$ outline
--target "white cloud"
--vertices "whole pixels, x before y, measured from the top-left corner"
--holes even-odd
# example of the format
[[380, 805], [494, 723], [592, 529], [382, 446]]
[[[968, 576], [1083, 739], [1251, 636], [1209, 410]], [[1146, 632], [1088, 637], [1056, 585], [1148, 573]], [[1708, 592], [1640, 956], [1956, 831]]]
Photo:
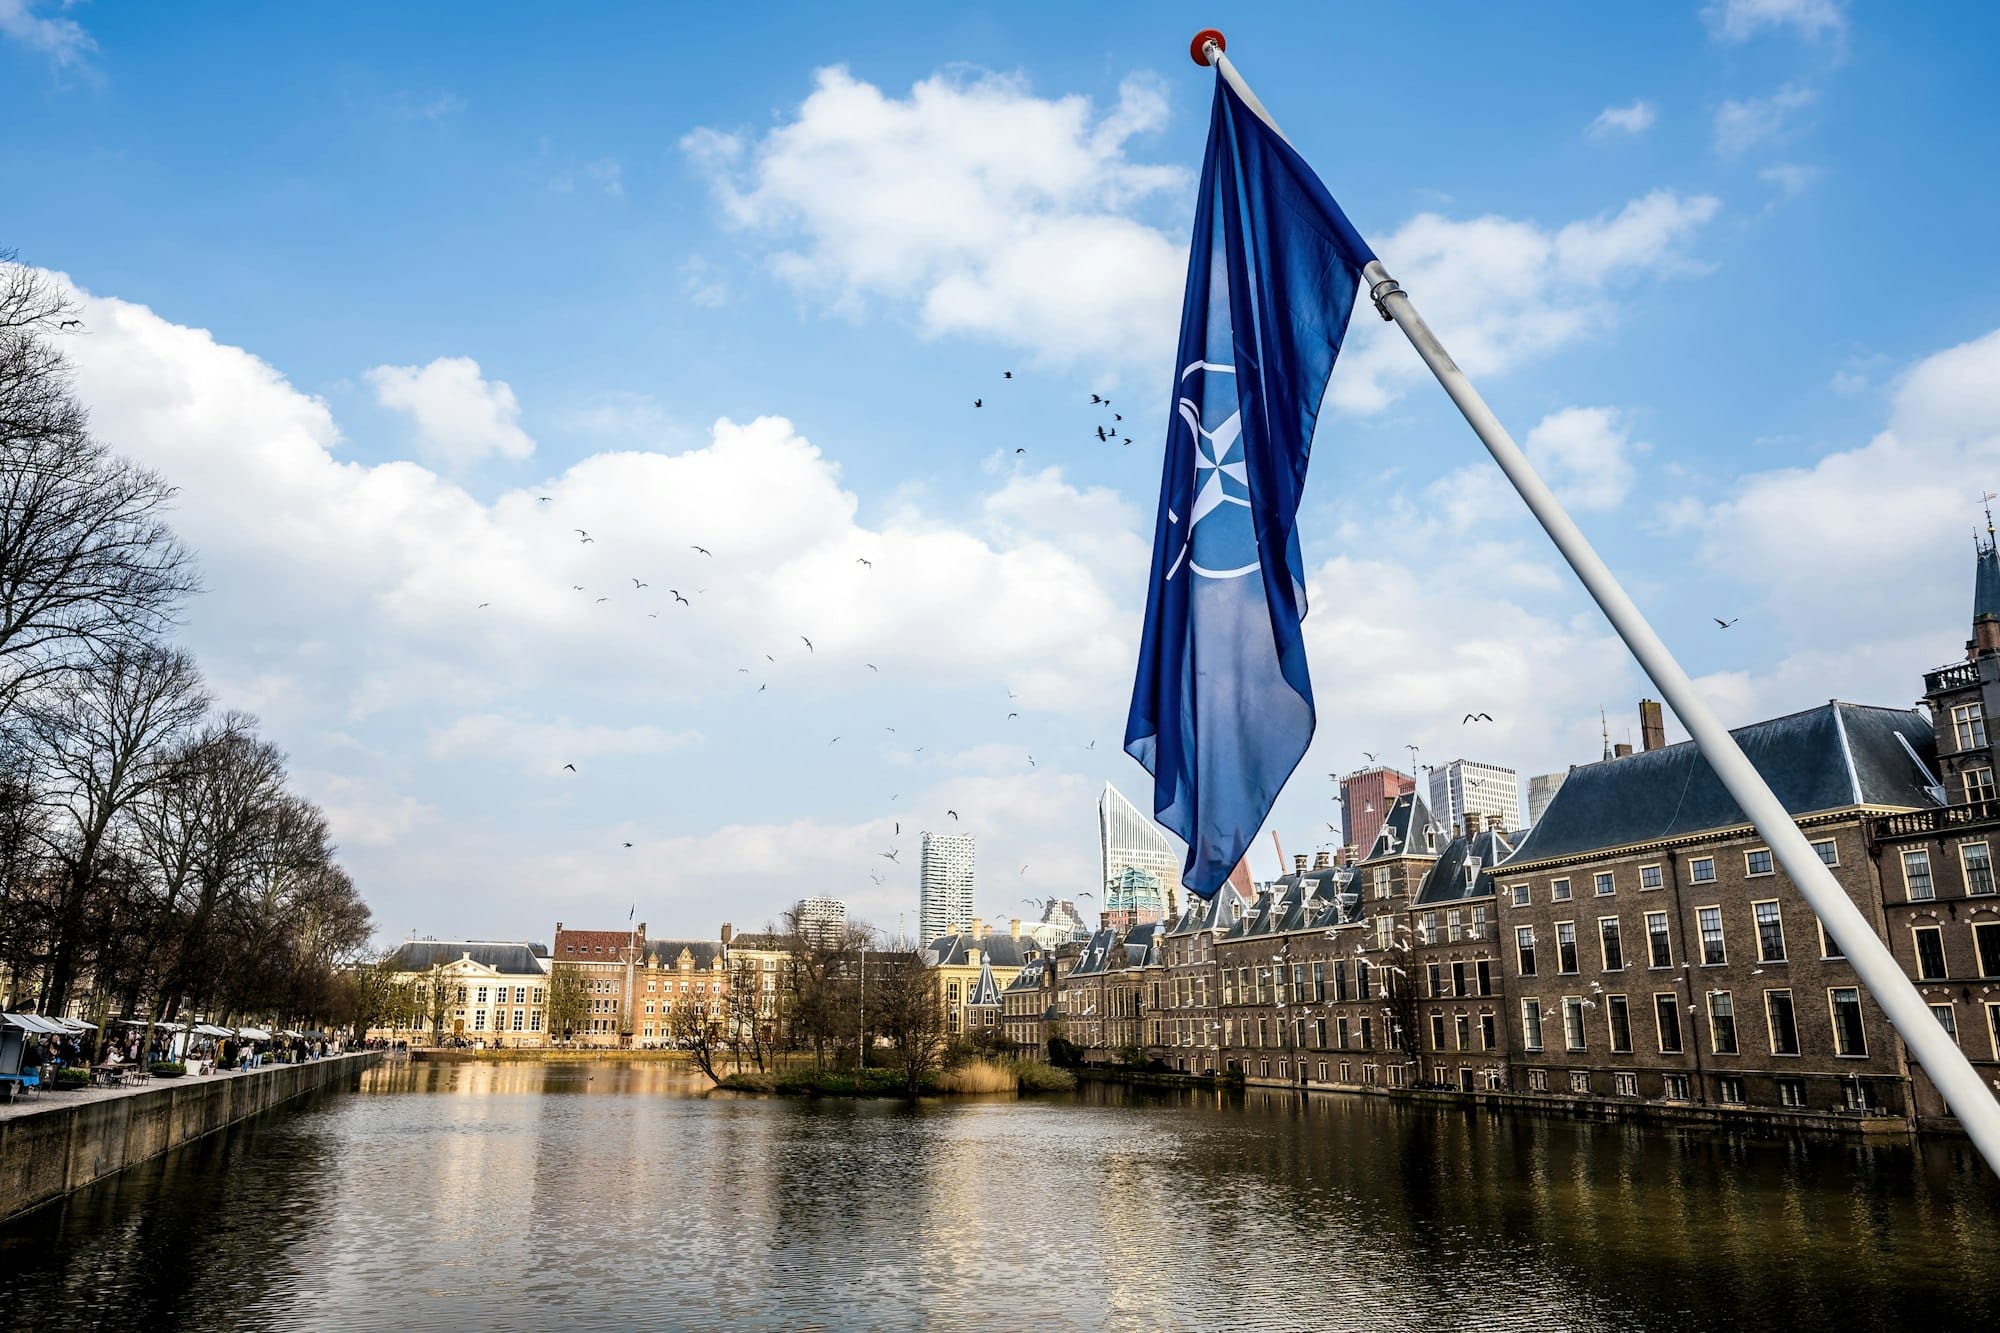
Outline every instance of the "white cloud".
[[696, 741], [692, 733], [674, 732], [652, 725], [616, 726], [559, 719], [552, 721], [488, 712], [462, 716], [429, 737], [426, 750], [431, 757], [450, 760], [494, 758], [510, 761], [523, 771], [551, 776], [563, 771], [566, 764], [587, 765], [590, 760], [605, 756], [659, 755]]
[[1779, 163], [1760, 170], [1757, 176], [1760, 180], [1772, 186], [1786, 196], [1793, 197], [1803, 194], [1822, 173], [1821, 167], [1792, 163]]
[[1738, 156], [1762, 144], [1786, 137], [1790, 131], [1795, 113], [1813, 104], [1817, 98], [1814, 90], [1797, 84], [1787, 84], [1770, 97], [1725, 101], [1717, 111], [1714, 121], [1714, 137], [1716, 150], [1725, 156]]
[[1810, 466], [1751, 474], [1735, 481], [1732, 498], [1713, 508], [1704, 526], [1701, 560], [1714, 571], [1740, 574], [1765, 605], [1765, 613], [1795, 631], [1809, 630], [1816, 639], [1858, 646], [1883, 636], [1883, 626], [1943, 628], [1937, 643], [1947, 650], [1965, 618], [1970, 576], [1969, 544], [1979, 492], [2000, 476], [2000, 330], [1926, 358], [1905, 376], [1895, 393], [1888, 426], [1862, 446], [1830, 452]]
[[478, 363], [469, 357], [441, 357], [422, 367], [377, 366], [365, 374], [382, 406], [411, 416], [418, 430], [420, 446], [426, 455], [450, 467], [465, 467], [492, 455], [517, 461], [531, 456], [535, 443], [519, 426], [519, 406], [509, 384], [483, 379]]
[[819, 71], [814, 89], [790, 120], [758, 138], [701, 129], [685, 137], [682, 148], [709, 178], [728, 218], [741, 228], [780, 239], [771, 267], [787, 282], [833, 308], [852, 311], [879, 299], [913, 308], [926, 334], [970, 333], [1022, 344], [1055, 363], [1109, 356], [1121, 362], [1163, 351], [1172, 338], [1185, 262], [1183, 245], [1124, 214], [1131, 206], [1187, 186], [1184, 171], [1132, 160], [1128, 142], [1164, 124], [1168, 105], [1158, 80], [1133, 75], [1121, 85], [1118, 103], [1100, 116], [1085, 97], [1039, 98], [1018, 77], [933, 75], [896, 99], [838, 67]]
[[1703, 10], [1703, 16], [1717, 37], [1732, 44], [1746, 41], [1765, 28], [1791, 28], [1810, 41], [1826, 36], [1838, 38], [1845, 34], [1847, 20], [1843, 0], [1718, 0]]
[[727, 302], [728, 289], [720, 273], [714, 265], [699, 256], [690, 256], [683, 265], [683, 291], [694, 304], [711, 309], [720, 307]]
[[0, 0], [0, 35], [46, 55], [58, 70], [79, 66], [98, 49], [96, 42], [79, 23], [67, 17], [49, 17], [38, 14], [36, 0]]
[[1587, 128], [1590, 135], [1601, 138], [1617, 134], [1636, 136], [1650, 129], [1656, 121], [1656, 108], [1646, 100], [1637, 100], [1623, 107], [1605, 107]]
[[[1606, 327], [1615, 317], [1610, 291], [1631, 278], [1696, 271], [1685, 252], [1690, 239], [1720, 211], [1720, 201], [1707, 195], [1684, 197], [1663, 189], [1634, 200], [1618, 211], [1548, 230], [1527, 222], [1491, 216], [1461, 222], [1428, 213], [1417, 216], [1376, 247], [1461, 366], [1471, 375], [1498, 373]], [[1350, 343], [1330, 384], [1333, 403], [1352, 412], [1373, 412], [1390, 405], [1406, 384], [1427, 374], [1398, 331], [1371, 319], [1356, 319]]]
[[1629, 457], [1636, 448], [1613, 408], [1570, 407], [1544, 417], [1526, 436], [1525, 449], [1545, 479], [1567, 504], [1579, 510], [1607, 510], [1620, 505], [1630, 490], [1635, 473]]

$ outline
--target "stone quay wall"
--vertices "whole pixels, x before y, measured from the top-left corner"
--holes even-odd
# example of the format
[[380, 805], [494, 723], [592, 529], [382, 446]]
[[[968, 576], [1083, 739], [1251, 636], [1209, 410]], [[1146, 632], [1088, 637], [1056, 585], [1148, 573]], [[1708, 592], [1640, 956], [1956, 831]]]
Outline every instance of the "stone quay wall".
[[312, 1091], [334, 1085], [353, 1086], [363, 1071], [381, 1060], [381, 1051], [367, 1051], [296, 1064], [274, 1065], [230, 1076], [160, 1079], [130, 1094], [68, 1105], [52, 1105], [33, 1113], [0, 1119], [0, 1222], [50, 1202], [99, 1180]]

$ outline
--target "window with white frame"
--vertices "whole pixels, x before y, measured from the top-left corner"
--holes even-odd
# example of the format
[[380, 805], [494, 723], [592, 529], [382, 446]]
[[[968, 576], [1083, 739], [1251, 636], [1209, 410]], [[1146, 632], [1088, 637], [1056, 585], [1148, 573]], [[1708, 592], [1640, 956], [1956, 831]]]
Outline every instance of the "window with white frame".
[[1586, 1095], [1590, 1093], [1590, 1074], [1586, 1071], [1572, 1071], [1569, 1080], [1571, 1093]]
[[1689, 862], [1690, 880], [1695, 883], [1709, 883], [1715, 880], [1714, 858], [1710, 857], [1694, 858]]
[[1620, 919], [1615, 917], [1600, 918], [1600, 947], [1603, 971], [1620, 971], [1624, 966], [1622, 947], [1622, 931]]
[[1543, 1048], [1542, 1018], [1540, 1000], [1533, 998], [1528, 998], [1521, 1001], [1524, 1049], [1537, 1052]]
[[1759, 962], [1785, 962], [1786, 954], [1782, 922], [1778, 901], [1772, 900], [1753, 903], [1753, 912], [1758, 938]]
[[1628, 999], [1622, 995], [1607, 995], [1605, 1003], [1611, 1050], [1618, 1053], [1629, 1053], [1632, 1049]]
[[1662, 911], [1655, 911], [1644, 914], [1647, 929], [1650, 967], [1664, 968], [1672, 966], [1672, 953], [1668, 913]]
[[1984, 748], [1986, 741], [1982, 703], [1974, 702], [1953, 707], [1950, 712], [1957, 751], [1961, 751]]
[[1638, 1094], [1636, 1073], [1615, 1073], [1614, 1078], [1614, 1091], [1616, 1095], [1624, 1097], [1636, 1097]]
[[1663, 1094], [1666, 1100], [1683, 1101], [1689, 1100], [1689, 1077], [1684, 1074], [1666, 1074], [1663, 1081], [1664, 1085]]
[[1969, 895], [1983, 896], [1995, 893], [1995, 886], [1989, 844], [1985, 842], [1968, 842], [1960, 845], [1959, 851], [1966, 889]]
[[1611, 896], [1615, 893], [1615, 880], [1613, 872], [1599, 872], [1594, 875], [1594, 892], [1596, 897]]
[[1656, 864], [1639, 867], [1640, 887], [1643, 891], [1661, 888], [1663, 881], [1663, 871], [1662, 866]]
[[1742, 1078], [1732, 1076], [1724, 1076], [1718, 1079], [1718, 1099], [1722, 1104], [1741, 1105], [1745, 1101]]
[[1933, 925], [1914, 927], [1912, 931], [1919, 980], [1944, 980], [1948, 975], [1943, 943], [1942, 927]]
[[1548, 1092], [1547, 1070], [1529, 1070], [1528, 1077], [1528, 1090], [1532, 1092]]
[[1828, 992], [1836, 1055], [1847, 1057], [1864, 1057], [1867, 1053], [1859, 990], [1855, 987], [1833, 987]]
[[1736, 1054], [1738, 1050], [1732, 995], [1725, 991], [1711, 991], [1708, 996], [1712, 1052], [1719, 1054]]
[[1551, 901], [1557, 902], [1566, 901], [1571, 898], [1571, 885], [1568, 878], [1553, 879], [1550, 887]]
[[1803, 1108], [1806, 1104], [1804, 1080], [1795, 1078], [1782, 1078], [1777, 1080], [1780, 1105], [1789, 1108]]
[[1910, 900], [1931, 900], [1935, 895], [1928, 849], [1924, 848], [1904, 849], [1901, 855], [1902, 868], [1906, 889], [1906, 898]]
[[1992, 769], [1988, 766], [1965, 770], [1962, 775], [1962, 779], [1965, 798], [1968, 803], [1978, 803], [1992, 800], [1994, 796], [1994, 781]]
[[1930, 1010], [1945, 1031], [1956, 1041], [1957, 1031], [1953, 1006], [1950, 1002], [1929, 1004]]
[[1525, 907], [1529, 905], [1531, 900], [1531, 886], [1526, 884], [1518, 884], [1511, 887], [1512, 902], [1514, 907]]
[[1578, 971], [1578, 962], [1575, 925], [1573, 922], [1559, 922], [1555, 924], [1558, 953], [1558, 972], [1565, 974], [1572, 974]]
[[1662, 1053], [1680, 1053], [1682, 1048], [1679, 1002], [1676, 993], [1656, 993], [1654, 997], [1655, 1002], [1656, 1032], [1659, 1049]]
[[1767, 1030], [1773, 1055], [1796, 1056], [1801, 1052], [1791, 991], [1785, 988], [1765, 991]]
[[1831, 839], [1813, 841], [1812, 847], [1823, 863], [1831, 868], [1839, 866], [1837, 843]]
[[1698, 907], [1697, 913], [1702, 949], [1702, 961], [1704, 965], [1719, 965], [1726, 962], [1726, 951], [1721, 915], [1719, 906]]
[[1752, 877], [1765, 876], [1773, 874], [1773, 864], [1772, 853], [1767, 849], [1753, 849], [1745, 853], [1745, 864], [1746, 876]]
[[1580, 1052], [1586, 1049], [1583, 1002], [1580, 997], [1563, 997], [1562, 1008], [1566, 1049], [1572, 1052]]

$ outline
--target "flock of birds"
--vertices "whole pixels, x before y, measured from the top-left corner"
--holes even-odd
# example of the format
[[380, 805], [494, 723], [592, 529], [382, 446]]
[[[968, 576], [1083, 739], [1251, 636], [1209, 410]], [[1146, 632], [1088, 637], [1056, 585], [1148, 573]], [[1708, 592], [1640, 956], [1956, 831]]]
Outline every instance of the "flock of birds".
[[[1116, 441], [1129, 446], [1133, 440], [1118, 433], [1123, 415], [1112, 409], [1110, 397], [1092, 392], [1089, 405], [1110, 414], [1110, 422], [1096, 421], [1091, 426], [1097, 441], [1105, 443]], [[694, 599], [706, 594], [708, 588], [693, 586], [690, 580], [687, 589], [665, 587], [669, 602], [643, 613], [648, 619], [659, 620], [662, 611], [677, 607], [694, 608]], [[611, 602], [611, 593], [597, 593], [589, 584], [572, 583], [569, 591], [591, 596], [591, 606]], [[653, 581], [628, 573], [622, 576], [631, 586], [628, 595], [639, 595], [654, 589]], [[888, 849], [874, 855], [899, 867], [903, 846], [893, 841]], [[579, 546], [597, 545], [597, 537], [585, 527], [570, 528]], [[958, 808], [944, 808], [941, 819], [954, 828], [965, 822]], [[701, 559], [714, 560], [714, 551], [707, 546], [690, 542], [688, 550]], [[817, 657], [817, 648], [811, 636], [801, 633], [796, 636], [808, 657]], [[875, 569], [875, 559], [857, 555], [854, 564], [867, 571]], [[1006, 710], [1002, 723], [1016, 722], [1023, 716], [1020, 707]], [[576, 762], [565, 762], [558, 772], [583, 777]], [[901, 838], [901, 817], [891, 815], [892, 838]], [[847, 733], [833, 735], [826, 743], [829, 749], [846, 739]], [[537, 505], [556, 504], [555, 496], [537, 495]], [[1039, 767], [1033, 754], [1024, 752], [1026, 766], [1031, 770]], [[879, 676], [882, 669], [874, 662], [862, 662], [866, 670]], [[752, 694], [768, 692], [770, 680], [761, 680]], [[871, 871], [868, 877], [878, 886], [885, 882], [883, 874]], [[1014, 372], [1006, 369], [1000, 377], [1006, 382], [1017, 382]], [[737, 666], [736, 674], [755, 675], [751, 666]], [[1019, 696], [1012, 689], [1006, 692], [1009, 703], [1018, 703]], [[775, 654], [765, 653], [764, 662], [775, 665], [779, 661]], [[986, 405], [984, 396], [972, 399], [975, 410]], [[491, 601], [481, 601], [476, 609], [484, 610], [494, 605]], [[1094, 752], [1097, 743], [1093, 739], [1082, 749]], [[1024, 877], [1030, 866], [1022, 864], [1016, 874]], [[898, 800], [900, 793], [891, 793], [887, 799], [891, 805]], [[898, 734], [897, 726], [884, 726], [885, 733]], [[621, 840], [621, 849], [632, 849], [635, 843]], [[918, 744], [911, 753], [922, 754], [926, 748]], [[1015, 455], [1026, 454], [1026, 447], [1015, 447]]]

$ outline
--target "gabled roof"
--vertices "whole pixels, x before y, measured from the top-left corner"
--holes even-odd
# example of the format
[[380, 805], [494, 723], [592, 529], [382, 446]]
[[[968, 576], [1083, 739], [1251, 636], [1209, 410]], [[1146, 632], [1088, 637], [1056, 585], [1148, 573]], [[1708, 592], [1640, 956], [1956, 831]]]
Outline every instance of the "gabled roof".
[[1158, 944], [1164, 928], [1163, 923], [1141, 923], [1130, 927], [1124, 936], [1125, 967], [1141, 967], [1156, 965], [1160, 962]]
[[1435, 855], [1445, 841], [1442, 829], [1420, 796], [1412, 791], [1394, 798], [1367, 853], [1361, 858], [1362, 862], [1398, 857]]
[[997, 1007], [1000, 1003], [1000, 990], [995, 980], [991, 960], [982, 961], [980, 973], [967, 994], [967, 1007], [982, 1006]]
[[[1029, 959], [1004, 989], [1010, 992], [1036, 989], [1041, 986], [1044, 974], [1049, 964], [1045, 957], [1039, 956]], [[982, 978], [990, 969], [982, 968]]]
[[427, 971], [434, 966], [457, 962], [468, 955], [474, 963], [508, 975], [546, 975], [545, 952], [540, 945], [524, 942], [464, 941], [406, 941], [396, 949], [392, 956], [396, 970], [407, 972]]
[[1077, 963], [1070, 973], [1070, 977], [1099, 975], [1111, 970], [1117, 961], [1113, 952], [1117, 945], [1117, 931], [1109, 928], [1102, 928], [1094, 933], [1085, 944]]
[[[1922, 713], [1837, 702], [1739, 728], [1730, 733], [1792, 817], [1856, 806], [1907, 810], [1934, 806], [1926, 768], [1935, 764], [1933, 730]], [[1750, 823], [1691, 741], [1574, 768], [1507, 863], [1516, 865], [1677, 838]]]
[[[1491, 897], [1495, 892], [1492, 868], [1512, 853], [1514, 840], [1520, 839], [1520, 834], [1508, 834], [1488, 829], [1471, 838], [1460, 836], [1453, 839], [1427, 873], [1416, 897], [1416, 905], [1421, 906]], [[1475, 875], [1465, 873], [1475, 860], [1479, 866]]]
[[1035, 948], [1033, 941], [1021, 939], [1010, 934], [990, 933], [985, 935], [957, 934], [941, 936], [929, 946], [928, 954], [933, 966], [969, 966], [969, 950], [976, 949], [981, 951], [982, 960], [1003, 968], [1019, 968], [1024, 962], [1024, 947]]

